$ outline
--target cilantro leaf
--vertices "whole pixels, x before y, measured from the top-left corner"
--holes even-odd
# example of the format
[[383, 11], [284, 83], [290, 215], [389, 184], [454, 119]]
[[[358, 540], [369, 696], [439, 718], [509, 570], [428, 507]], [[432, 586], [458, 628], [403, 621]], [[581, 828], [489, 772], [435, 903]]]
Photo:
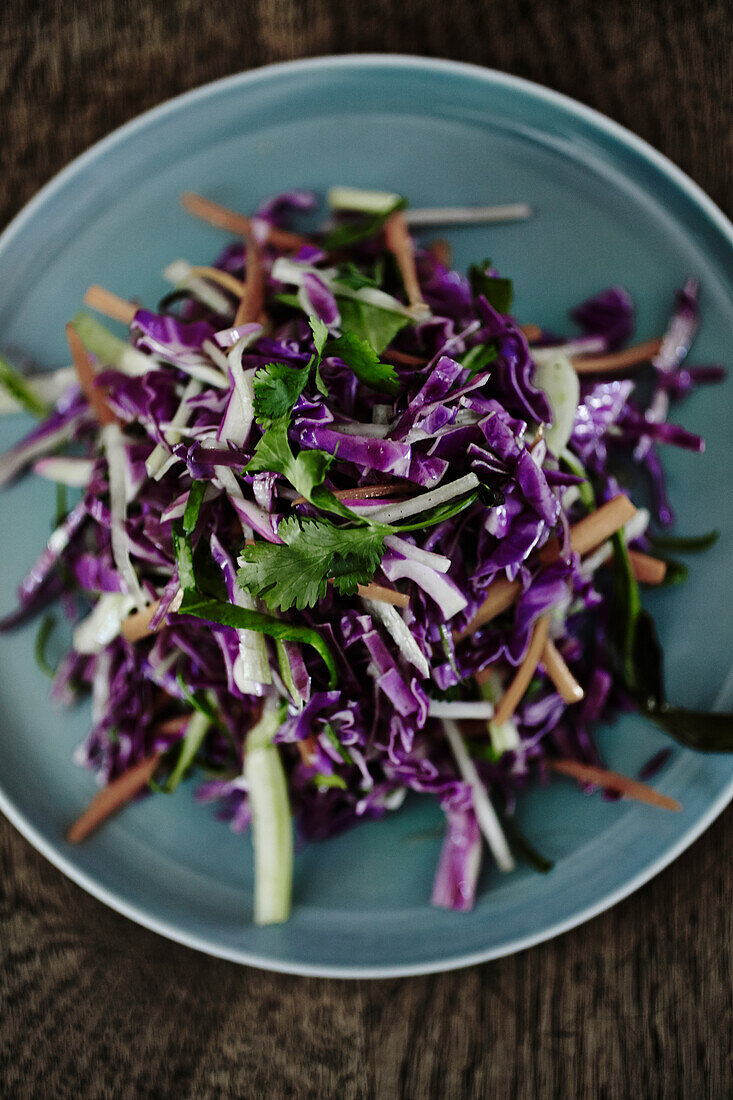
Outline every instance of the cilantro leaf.
[[337, 302], [341, 318], [342, 331], [347, 331], [368, 342], [378, 355], [382, 353], [397, 333], [409, 323], [409, 319], [401, 313], [379, 307], [355, 298], [342, 297], [337, 294]]
[[332, 455], [318, 449], [301, 451], [297, 457], [293, 454], [287, 435], [288, 428], [284, 418], [275, 421], [265, 432], [256, 447], [253, 457], [245, 468], [248, 473], [263, 472], [272, 472], [281, 473], [301, 495], [310, 501], [315, 487], [321, 485], [327, 471], [334, 459]]
[[278, 532], [284, 544], [260, 542], [244, 547], [240, 561], [239, 583], [254, 596], [264, 599], [268, 607], [285, 611], [294, 606], [300, 610], [314, 605], [326, 594], [329, 577], [341, 593], [348, 595], [355, 594], [359, 584], [370, 582], [381, 561], [385, 532], [371, 527], [340, 528], [326, 520], [299, 520], [292, 516], [281, 523]]
[[482, 372], [489, 363], [496, 359], [498, 353], [498, 349], [495, 340], [485, 345], [480, 344], [471, 348], [459, 357], [459, 361], [471, 371], [471, 377]]
[[324, 347], [328, 336], [328, 329], [325, 323], [318, 317], [310, 315], [308, 319], [311, 330], [313, 334], [314, 343], [319, 357], [322, 356]]
[[349, 261], [338, 268], [336, 278], [339, 283], [353, 290], [357, 290], [367, 287], [377, 288], [379, 284], [374, 278], [364, 273], [351, 261]]
[[0, 389], [4, 390], [23, 408], [32, 415], [41, 418], [48, 416], [51, 410], [50, 406], [39, 398], [22, 374], [13, 367], [4, 357], [0, 356]]
[[254, 407], [257, 420], [261, 422], [271, 421], [289, 416], [308, 380], [311, 365], [301, 368], [293, 367], [281, 362], [273, 362], [257, 370], [254, 377]]
[[326, 354], [339, 356], [363, 384], [375, 390], [392, 394], [398, 390], [398, 380], [396, 372], [390, 364], [382, 363], [371, 345], [353, 332], [345, 331], [340, 337], [329, 340], [326, 346]]
[[202, 480], [197, 480], [193, 482], [187, 501], [183, 518], [183, 532], [187, 535], [192, 535], [196, 527], [200, 510], [208, 484]]
[[513, 284], [510, 279], [489, 275], [486, 270], [491, 266], [491, 260], [485, 260], [483, 264], [473, 264], [469, 269], [469, 276], [472, 288], [475, 295], [483, 294], [489, 303], [498, 313], [505, 314], [510, 312], [513, 300]]

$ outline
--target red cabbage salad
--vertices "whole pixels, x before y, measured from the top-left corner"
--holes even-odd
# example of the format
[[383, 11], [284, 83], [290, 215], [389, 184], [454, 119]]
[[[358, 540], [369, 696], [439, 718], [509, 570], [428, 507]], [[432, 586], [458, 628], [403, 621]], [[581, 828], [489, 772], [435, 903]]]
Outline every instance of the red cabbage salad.
[[[52, 672], [54, 701], [66, 704], [89, 692], [92, 728], [75, 759], [95, 772], [101, 788], [67, 834], [76, 843], [145, 790], [160, 798], [195, 773], [194, 792], [237, 832], [251, 831], [255, 870], [254, 921], [283, 922], [290, 912], [294, 843], [326, 838], [352, 826], [397, 812], [409, 793], [436, 799], [445, 814], [445, 836], [434, 879], [432, 903], [455, 910], [472, 908], [483, 857], [509, 872], [520, 859], [545, 872], [552, 866], [517, 829], [514, 813], [519, 793], [539, 783], [574, 781], [606, 798], [631, 797], [671, 811], [681, 806], [647, 783], [672, 750], [657, 753], [638, 778], [606, 770], [593, 730], [622, 710], [638, 710], [680, 744], [707, 752], [733, 749], [733, 717], [678, 708], [664, 696], [661, 649], [639, 590], [683, 580], [687, 567], [674, 556], [706, 549], [716, 533], [681, 539], [664, 533], [673, 521], [659, 455], [667, 444], [701, 453], [704, 441], [667, 417], [698, 385], [722, 380], [723, 368], [686, 364], [699, 323], [698, 284], [690, 277], [675, 296], [666, 331], [632, 345], [635, 306], [625, 288], [613, 285], [571, 309], [567, 335], [548, 332], [539, 317], [515, 317], [512, 282], [487, 260], [453, 271], [447, 242], [415, 243], [406, 200], [394, 194], [334, 187], [325, 228], [305, 234], [292, 229], [317, 198], [301, 190], [278, 195], [248, 218], [193, 194], [182, 196], [186, 210], [228, 232], [231, 239], [212, 266], [176, 259], [164, 272], [174, 288], [153, 313], [94, 285], [84, 302], [113, 325], [81, 311], [66, 327], [73, 366], [31, 375], [0, 359], [0, 408], [34, 414], [38, 424], [0, 459], [0, 484], [32, 471], [58, 485], [59, 513], [52, 534], [19, 590], [17, 609], [0, 623], [5, 631], [43, 612], [35, 650], [44, 667], [55, 602], [73, 625], [73, 647]], [[632, 503], [632, 482], [646, 498]]]

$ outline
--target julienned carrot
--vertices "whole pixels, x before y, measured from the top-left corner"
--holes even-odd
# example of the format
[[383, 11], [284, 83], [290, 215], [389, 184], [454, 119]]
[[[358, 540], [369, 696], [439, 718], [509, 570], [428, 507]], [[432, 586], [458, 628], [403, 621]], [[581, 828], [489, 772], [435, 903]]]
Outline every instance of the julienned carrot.
[[384, 228], [386, 245], [393, 254], [398, 265], [409, 303], [412, 309], [418, 310], [426, 308], [418, 281], [414, 253], [414, 247], [403, 211], [397, 211], [387, 218]]
[[87, 289], [83, 299], [84, 303], [104, 315], [129, 326], [133, 321], [138, 308], [135, 304], [118, 296], [100, 285], [94, 284]]
[[316, 745], [313, 737], [309, 735], [305, 738], [296, 742], [296, 746], [300, 755], [302, 763], [308, 766], [312, 766], [316, 758]]
[[544, 615], [536, 622], [526, 655], [496, 708], [493, 720], [498, 727], [510, 719], [528, 687], [540, 661], [548, 638], [549, 622], [549, 615]]
[[538, 326], [534, 324], [519, 325], [520, 329], [529, 343], [534, 342], [542, 338], [542, 329]]
[[[243, 236], [252, 231], [252, 219], [192, 192], [184, 192], [180, 199], [182, 206], [191, 214], [210, 224], [239, 236]], [[267, 231], [267, 239], [274, 247], [287, 251], [296, 250], [310, 241], [307, 237], [287, 231], [263, 222]]]
[[[396, 495], [409, 494], [411, 490], [408, 485], [396, 483], [383, 485], [365, 486], [352, 489], [332, 490], [334, 496], [343, 501], [390, 497]], [[298, 496], [291, 501], [293, 506], [306, 503], [306, 497]]]
[[[127, 641], [133, 643], [152, 634], [150, 623], [160, 606], [160, 599], [157, 599], [147, 606], [131, 614], [124, 619], [121, 626], [121, 635]], [[183, 593], [179, 590], [178, 597], [173, 599], [168, 610], [174, 613], [180, 606]], [[166, 622], [162, 622], [160, 628], [164, 626]]]
[[235, 326], [257, 321], [263, 312], [264, 304], [264, 272], [259, 247], [251, 230], [245, 237], [246, 255], [246, 273], [239, 305], [234, 320]]
[[454, 641], [458, 643], [512, 605], [521, 591], [521, 584], [518, 580], [510, 581], [505, 578], [501, 578], [492, 582], [488, 589], [486, 598], [469, 622], [461, 630], [454, 633]]
[[596, 356], [571, 357], [571, 363], [578, 374], [604, 373], [622, 371], [652, 360], [658, 353], [662, 344], [662, 338], [653, 338], [637, 345], [615, 352], [604, 355]]
[[72, 324], [68, 323], [65, 328], [66, 336], [75, 370], [82, 390], [98, 422], [102, 426], [119, 422], [105, 399], [104, 392], [96, 385], [96, 373], [84, 346]]
[[613, 790], [629, 798], [675, 812], [681, 811], [682, 807], [678, 801], [660, 793], [651, 787], [627, 776], [592, 765], [583, 764], [572, 760], [548, 760], [549, 765], [553, 770], [582, 782]]
[[630, 565], [637, 580], [641, 583], [656, 585], [660, 584], [664, 581], [667, 570], [667, 563], [654, 557], [639, 551], [630, 549], [628, 553]]
[[[636, 509], [627, 496], [619, 494], [573, 525], [570, 530], [570, 539], [571, 549], [582, 556], [599, 546], [607, 539], [627, 523], [636, 514]], [[558, 539], [551, 539], [541, 550], [539, 556], [543, 563], [548, 564], [557, 559], [559, 551]]]
[[67, 833], [67, 838], [70, 843], [79, 843], [148, 785], [160, 762], [162, 752], [157, 752], [130, 768], [110, 784], [95, 795], [87, 808], [70, 827]]
[[428, 361], [426, 358], [416, 356], [393, 349], [387, 348], [381, 354], [382, 360], [398, 365], [421, 367], [425, 366]]
[[190, 274], [207, 279], [209, 281], [216, 283], [236, 296], [240, 298], [244, 291], [244, 283], [228, 272], [212, 267], [205, 265], [195, 265], [190, 268]]
[[552, 681], [563, 700], [569, 705], [579, 702], [584, 698], [584, 690], [575, 678], [552, 640], [548, 637], [542, 656], [541, 661], [548, 676]]
[[452, 249], [450, 242], [442, 238], [436, 238], [428, 244], [427, 249], [435, 259], [445, 267], [451, 267], [453, 258]]
[[409, 597], [405, 594], [389, 588], [374, 583], [370, 583], [365, 585], [360, 584], [358, 587], [358, 594], [375, 601], [390, 604], [397, 607], [409, 607]]

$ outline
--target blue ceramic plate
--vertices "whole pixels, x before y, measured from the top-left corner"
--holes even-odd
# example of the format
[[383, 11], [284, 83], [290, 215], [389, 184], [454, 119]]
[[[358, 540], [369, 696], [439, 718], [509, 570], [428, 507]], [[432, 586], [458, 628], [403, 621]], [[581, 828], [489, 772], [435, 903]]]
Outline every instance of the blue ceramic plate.
[[[204, 87], [148, 113], [91, 149], [42, 190], [0, 239], [0, 341], [50, 365], [65, 362], [63, 327], [91, 281], [153, 304], [164, 291], [161, 267], [178, 255], [205, 263], [223, 243], [219, 233], [183, 215], [177, 195], [191, 188], [247, 212], [271, 192], [293, 187], [324, 189], [334, 183], [390, 189], [409, 195], [415, 205], [530, 201], [537, 213], [529, 224], [456, 229], [451, 235], [458, 266], [487, 255], [514, 278], [520, 316], [563, 329], [568, 305], [610, 283], [624, 282], [638, 304], [638, 332], [643, 338], [661, 331], [675, 290], [689, 272], [701, 278], [704, 325], [693, 354], [698, 362], [724, 361], [733, 347], [733, 232], [719, 211], [685, 176], [639, 139], [581, 105], [526, 82], [479, 68], [415, 58], [353, 57], [300, 62], [263, 69]], [[62, 715], [48, 701], [48, 683], [32, 663], [32, 629], [0, 640], [0, 805], [12, 822], [54, 864], [105, 903], [161, 934], [215, 955], [273, 970], [335, 976], [388, 976], [448, 969], [514, 952], [588, 919], [647, 881], [696, 838], [732, 797], [733, 760], [677, 750], [656, 783], [684, 804], [681, 815], [584, 795], [562, 779], [521, 802], [521, 825], [557, 863], [552, 874], [486, 872], [474, 912], [463, 916], [430, 908], [429, 895], [440, 844], [440, 810], [417, 798], [395, 816], [301, 851], [296, 860], [294, 910], [288, 925], [263, 929], [253, 927], [250, 842], [215, 821], [210, 808], [192, 802], [192, 784], [132, 807], [78, 849], [64, 843], [64, 829], [94, 792], [94, 779], [71, 761], [90, 719], [86, 708]], [[720, 598], [730, 587], [733, 503], [726, 481], [731, 389], [701, 390], [684, 409], [684, 421], [709, 441], [704, 457], [671, 450], [665, 455], [681, 532], [698, 533], [718, 525], [722, 540], [694, 566], [688, 585], [649, 597], [666, 649], [669, 693], [678, 703], [708, 707], [726, 703], [728, 622]], [[15, 587], [47, 536], [53, 495], [51, 486], [28, 479], [2, 497], [0, 613], [12, 607]], [[640, 718], [629, 717], [598, 735], [610, 766], [632, 774], [666, 741]], [[1, 424], [3, 447], [27, 428], [16, 416]]]

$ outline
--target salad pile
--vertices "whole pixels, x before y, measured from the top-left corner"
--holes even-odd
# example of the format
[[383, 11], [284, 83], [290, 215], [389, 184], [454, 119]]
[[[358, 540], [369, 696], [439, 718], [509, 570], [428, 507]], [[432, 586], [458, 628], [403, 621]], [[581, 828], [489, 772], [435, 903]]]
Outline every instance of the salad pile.
[[[153, 312], [92, 286], [85, 303], [128, 328], [124, 339], [84, 311], [66, 326], [73, 367], [29, 377], [0, 359], [5, 409], [24, 407], [40, 422], [0, 460], [0, 484], [32, 470], [60, 486], [60, 516], [46, 547], [20, 587], [18, 609], [1, 623], [8, 630], [59, 601], [74, 626], [73, 647], [54, 671], [53, 698], [65, 704], [90, 691], [93, 726], [77, 758], [96, 773], [103, 787], [68, 833], [77, 842], [145, 789], [160, 797], [196, 771], [196, 793], [237, 831], [252, 830], [255, 862], [255, 921], [280, 922], [289, 916], [294, 836], [312, 841], [396, 811], [409, 793], [435, 798], [445, 812], [446, 830], [431, 899], [458, 911], [472, 907], [484, 848], [504, 871], [519, 857], [546, 871], [550, 865], [517, 830], [512, 816], [519, 792], [556, 774], [672, 810], [679, 804], [645, 784], [668, 750], [637, 779], [606, 771], [593, 738], [594, 724], [636, 707], [686, 746], [716, 751], [733, 749], [732, 716], [685, 711], [666, 702], [655, 626], [640, 604], [639, 585], [679, 582], [686, 568], [666, 553], [704, 549], [716, 534], [685, 541], [650, 533], [673, 523], [658, 450], [668, 443], [700, 453], [704, 441], [667, 419], [671, 408], [700, 384], [721, 380], [723, 368], [685, 365], [699, 322], [697, 283], [689, 278], [677, 295], [667, 332], [630, 347], [635, 308], [623, 287], [607, 288], [571, 310], [574, 335], [560, 336], [513, 315], [513, 284], [486, 259], [465, 274], [452, 269], [445, 241], [419, 247], [409, 233], [407, 202], [398, 195], [333, 188], [327, 228], [304, 236], [288, 222], [315, 205], [315, 195], [298, 191], [276, 196], [249, 218], [188, 193], [185, 208], [236, 236], [211, 267], [176, 261], [164, 272], [175, 288]], [[635, 506], [624, 486], [641, 470], [649, 489], [649, 508]], [[45, 617], [36, 648], [43, 662], [51, 620]]]

